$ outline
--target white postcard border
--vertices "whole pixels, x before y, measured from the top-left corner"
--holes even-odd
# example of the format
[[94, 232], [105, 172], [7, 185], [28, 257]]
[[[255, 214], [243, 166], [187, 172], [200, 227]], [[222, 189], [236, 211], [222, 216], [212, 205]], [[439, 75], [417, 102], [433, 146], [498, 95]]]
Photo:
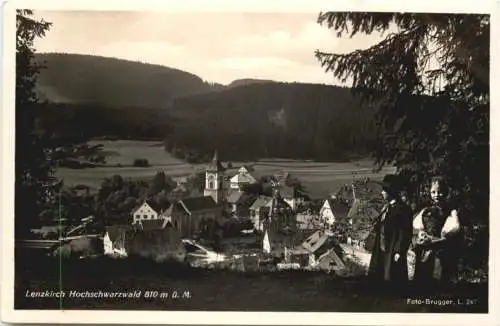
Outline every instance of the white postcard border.
[[466, 2], [442, 0], [399, 1], [395, 0], [319, 1], [276, 0], [272, 1], [258, 0], [185, 0], [181, 1], [167, 0], [146, 0], [138, 1], [126, 0], [86, 1], [43, 0], [14, 0], [3, 3], [2, 73], [1, 148], [2, 158], [1, 163], [2, 179], [1, 205], [2, 211], [2, 243], [1, 315], [3, 322], [28, 323], [60, 323], [165, 324], [236, 324], [255, 325], [259, 324], [304, 325], [310, 324], [319, 325], [339, 324], [348, 325], [420, 325], [424, 324], [441, 325], [466, 325], [470, 324], [495, 325], [499, 323], [496, 300], [499, 292], [495, 263], [499, 259], [498, 236], [491, 234], [490, 239], [489, 314], [414, 314], [392, 313], [305, 313], [279, 312], [184, 312], [176, 311], [44, 310], [14, 310], [14, 190], [14, 122], [15, 64], [15, 9], [64, 10], [141, 10], [200, 11], [303, 12], [319, 12], [323, 10], [352, 11], [444, 12], [469, 13], [491, 13], [491, 61], [490, 82], [491, 96], [490, 171], [490, 230], [499, 230], [500, 224], [494, 213], [499, 211], [499, 191], [495, 186], [500, 180], [498, 171], [495, 167], [500, 166], [498, 158], [500, 151], [499, 132], [494, 123], [499, 121], [498, 92], [500, 86], [498, 82], [500, 57], [499, 52], [500, 35], [498, 18], [500, 2], [479, 0]]

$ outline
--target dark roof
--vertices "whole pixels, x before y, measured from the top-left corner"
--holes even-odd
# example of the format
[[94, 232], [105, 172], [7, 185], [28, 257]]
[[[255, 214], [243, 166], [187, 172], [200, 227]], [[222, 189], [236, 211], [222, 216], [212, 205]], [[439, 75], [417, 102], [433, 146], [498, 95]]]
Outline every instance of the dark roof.
[[303, 247], [311, 252], [315, 252], [316, 251], [325, 244], [329, 237], [327, 234], [321, 231], [317, 231], [305, 240], [302, 245]]
[[251, 206], [250, 209], [255, 210], [260, 208], [264, 206], [269, 203], [272, 199], [272, 197], [265, 196], [261, 196], [257, 198]]
[[194, 211], [210, 209], [213, 209], [218, 207], [217, 203], [215, 202], [211, 196], [204, 196], [200, 197], [193, 197], [182, 199], [179, 203], [179, 204], [187, 209], [189, 213]]
[[238, 202], [244, 194], [243, 192], [236, 190], [229, 192], [227, 199], [227, 202], [231, 204], [234, 204]]
[[142, 220], [139, 222], [140, 226], [141, 229], [145, 231], [161, 229], [163, 229], [167, 223], [167, 220], [165, 219], [152, 219], [150, 220]]
[[113, 226], [108, 226], [105, 228], [111, 241], [114, 242], [120, 238], [121, 237], [125, 237], [126, 232], [130, 231], [131, 227], [128, 225], [111, 225]]
[[334, 216], [338, 219], [347, 217], [348, 214], [350, 209], [348, 205], [342, 201], [336, 199], [330, 198], [331, 199], [327, 199], [330, 207]]

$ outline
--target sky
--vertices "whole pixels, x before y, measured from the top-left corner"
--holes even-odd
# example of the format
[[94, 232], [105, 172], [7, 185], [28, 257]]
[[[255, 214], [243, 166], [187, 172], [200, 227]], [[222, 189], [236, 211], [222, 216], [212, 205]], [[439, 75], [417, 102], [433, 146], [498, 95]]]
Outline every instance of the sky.
[[258, 78], [289, 82], [300, 82], [330, 84], [342, 84], [326, 73], [314, 55], [316, 49], [327, 52], [343, 53], [368, 47], [380, 41], [381, 35], [361, 35], [354, 38], [337, 38], [334, 31], [320, 25], [316, 21], [318, 13], [274, 13], [186, 12], [90, 11], [37, 11], [35, 16], [53, 24], [45, 37], [36, 41], [35, 46], [37, 52], [51, 52], [89, 54], [157, 64], [186, 71], [197, 75], [207, 81], [227, 84], [236, 79], [247, 78]]

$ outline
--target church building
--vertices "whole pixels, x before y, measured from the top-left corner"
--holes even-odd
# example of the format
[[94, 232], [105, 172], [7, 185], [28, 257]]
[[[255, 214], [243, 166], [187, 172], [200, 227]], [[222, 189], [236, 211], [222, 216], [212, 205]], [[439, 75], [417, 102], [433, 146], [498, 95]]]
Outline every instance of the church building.
[[212, 197], [216, 204], [222, 204], [224, 200], [224, 187], [223, 183], [224, 175], [224, 168], [219, 160], [217, 151], [215, 151], [214, 156], [211, 163], [207, 166], [206, 171], [205, 185], [204, 196], [208, 196]]

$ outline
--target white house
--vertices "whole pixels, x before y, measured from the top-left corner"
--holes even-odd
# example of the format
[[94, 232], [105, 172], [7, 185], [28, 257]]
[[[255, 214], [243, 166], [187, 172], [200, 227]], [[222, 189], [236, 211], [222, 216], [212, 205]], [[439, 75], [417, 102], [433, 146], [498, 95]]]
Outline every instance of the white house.
[[116, 257], [127, 257], [127, 253], [125, 245], [126, 245], [126, 237], [127, 233], [130, 229], [130, 227], [125, 225], [113, 225], [115, 226], [110, 226], [106, 228], [105, 234], [103, 239], [104, 253], [106, 255]]
[[147, 220], [156, 220], [165, 218], [164, 214], [163, 214], [166, 210], [152, 202], [148, 201], [144, 201], [140, 206], [133, 209], [132, 212], [133, 220], [132, 224], [136, 224], [142, 221]]
[[328, 198], [330, 199], [326, 199], [320, 211], [320, 221], [328, 225], [332, 225], [338, 220], [347, 216], [349, 209], [348, 205], [342, 202], [332, 198]]
[[258, 181], [252, 176], [250, 172], [253, 171], [250, 167], [243, 166], [238, 169], [238, 173], [231, 178], [230, 181], [230, 188], [233, 189], [242, 190], [242, 189], [245, 185], [254, 184]]

